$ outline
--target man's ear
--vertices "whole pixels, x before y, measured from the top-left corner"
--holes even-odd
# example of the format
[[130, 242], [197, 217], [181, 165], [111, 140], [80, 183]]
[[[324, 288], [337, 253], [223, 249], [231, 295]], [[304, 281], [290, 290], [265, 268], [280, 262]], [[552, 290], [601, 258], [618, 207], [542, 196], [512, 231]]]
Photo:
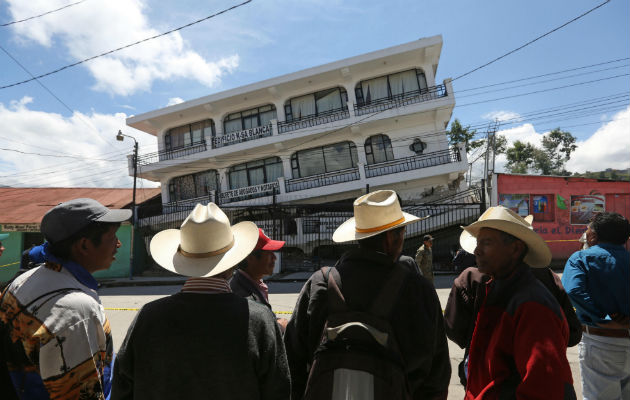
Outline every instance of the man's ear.
[[91, 247], [92, 244], [88, 238], [79, 238], [72, 246], [72, 251], [79, 255], [84, 255], [88, 252]]

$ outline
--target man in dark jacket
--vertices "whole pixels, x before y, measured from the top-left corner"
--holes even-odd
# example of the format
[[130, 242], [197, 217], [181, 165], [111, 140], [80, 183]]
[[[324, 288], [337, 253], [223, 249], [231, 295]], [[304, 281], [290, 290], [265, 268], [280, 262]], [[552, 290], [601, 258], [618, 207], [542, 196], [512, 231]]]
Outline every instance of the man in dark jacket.
[[[276, 257], [274, 252], [279, 250], [284, 246], [285, 242], [270, 239], [259, 227], [259, 237], [255, 248], [244, 260], [239, 263], [238, 268], [230, 281], [230, 286], [233, 293], [260, 303], [265, 305], [270, 309], [272, 309], [269, 299], [269, 292], [268, 287], [262, 278], [272, 274], [275, 264]], [[284, 332], [288, 321], [284, 318], [278, 318], [277, 321]]]
[[[420, 219], [401, 211], [395, 192], [384, 190], [364, 195], [354, 202], [354, 217], [344, 223], [335, 231], [332, 239], [336, 242], [359, 240], [359, 248], [345, 252], [335, 266], [340, 278], [339, 286], [349, 310], [368, 311], [373, 300], [379, 293], [390, 272], [395, 267], [403, 248], [405, 226]], [[440, 304], [432, 284], [402, 265], [405, 276], [396, 301], [388, 318], [403, 359], [404, 369], [412, 399], [446, 399], [451, 370]], [[317, 271], [306, 283], [302, 289], [285, 335], [285, 343], [292, 377], [293, 399], [302, 398], [316, 350], [319, 346], [327, 316], [327, 282], [323, 271]]]
[[551, 262], [551, 253], [545, 242], [532, 228], [530, 223], [511, 210], [502, 206], [490, 207], [475, 223], [464, 228], [460, 240], [462, 247], [476, 256], [477, 266], [480, 272], [489, 275], [491, 279], [485, 283], [485, 298], [479, 308], [470, 346], [466, 400], [479, 399], [575, 399], [571, 372], [566, 353], [569, 336], [569, 328], [561, 307], [551, 293], [531, 272], [531, 268], [544, 268]]
[[280, 330], [271, 311], [264, 305], [240, 297], [231, 292], [228, 281], [235, 266], [253, 250], [257, 242], [259, 233], [255, 224], [247, 221], [231, 226], [227, 217], [213, 202], [205, 206], [198, 204], [179, 229], [171, 229], [160, 232], [153, 237], [150, 246], [151, 255], [158, 264], [167, 270], [190, 277], [179, 293], [151, 302], [143, 307], [130, 327], [115, 362], [112, 399], [158, 400], [163, 399], [194, 399], [259, 400], [267, 399], [286, 400], [290, 394], [289, 372]]

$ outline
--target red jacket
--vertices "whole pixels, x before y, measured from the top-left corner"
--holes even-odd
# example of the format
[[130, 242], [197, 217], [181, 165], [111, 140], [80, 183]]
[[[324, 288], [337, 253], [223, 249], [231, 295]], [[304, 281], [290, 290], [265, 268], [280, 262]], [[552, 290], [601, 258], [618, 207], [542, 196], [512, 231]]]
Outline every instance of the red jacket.
[[520, 265], [512, 275], [505, 279], [491, 280], [486, 283], [486, 298], [479, 311], [470, 347], [468, 371], [469, 375], [466, 391], [465, 400], [498, 399], [575, 399], [575, 394], [572, 384], [572, 376], [566, 353], [569, 334], [568, 324], [558, 303], [551, 293], [536, 279], [527, 265]]

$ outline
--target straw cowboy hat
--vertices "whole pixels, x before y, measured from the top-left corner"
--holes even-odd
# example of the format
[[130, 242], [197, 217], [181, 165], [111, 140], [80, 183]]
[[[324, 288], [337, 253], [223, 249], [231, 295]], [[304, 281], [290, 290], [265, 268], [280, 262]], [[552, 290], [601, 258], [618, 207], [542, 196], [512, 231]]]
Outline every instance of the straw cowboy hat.
[[183, 275], [193, 277], [207, 277], [216, 275], [230, 269], [246, 257], [256, 246], [259, 236], [258, 227], [252, 222], [247, 221], [231, 226], [228, 218], [216, 204], [210, 202], [206, 207], [198, 203], [192, 212], [183, 222], [180, 229], [170, 229], [159, 232], [152, 239], [150, 245], [150, 252], [155, 261], [162, 267], [170, 271]]
[[477, 221], [465, 227], [462, 227], [463, 231], [460, 236], [460, 244], [463, 249], [472, 254], [477, 246], [476, 236], [481, 228], [491, 228], [505, 232], [523, 241], [527, 246], [527, 251], [524, 262], [530, 266], [536, 268], [543, 268], [548, 266], [552, 257], [551, 251], [540, 235], [535, 232], [531, 224], [534, 217], [530, 215], [524, 218], [520, 216], [513, 211], [503, 206], [491, 207], [482, 214]]
[[396, 193], [391, 190], [380, 190], [362, 196], [355, 200], [353, 204], [354, 210], [354, 216], [339, 226], [333, 234], [333, 242], [344, 242], [363, 239], [374, 236], [386, 231], [398, 228], [417, 221], [428, 218], [428, 216], [421, 218], [402, 212]]

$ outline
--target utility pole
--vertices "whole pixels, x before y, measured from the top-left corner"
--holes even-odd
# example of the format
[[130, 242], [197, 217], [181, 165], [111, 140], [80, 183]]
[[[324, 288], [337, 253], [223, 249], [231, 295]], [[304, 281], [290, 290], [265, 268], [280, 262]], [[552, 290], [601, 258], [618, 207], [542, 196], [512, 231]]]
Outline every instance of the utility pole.
[[134, 176], [133, 182], [132, 203], [132, 218], [131, 241], [129, 277], [130, 280], [133, 279], [134, 261], [134, 245], [135, 231], [137, 224], [136, 190], [137, 173], [138, 157], [138, 143], [134, 137], [128, 135], [122, 134], [120, 129], [118, 133], [115, 138], [119, 141], [123, 141], [124, 137], [128, 137], [134, 141], [133, 166]]

